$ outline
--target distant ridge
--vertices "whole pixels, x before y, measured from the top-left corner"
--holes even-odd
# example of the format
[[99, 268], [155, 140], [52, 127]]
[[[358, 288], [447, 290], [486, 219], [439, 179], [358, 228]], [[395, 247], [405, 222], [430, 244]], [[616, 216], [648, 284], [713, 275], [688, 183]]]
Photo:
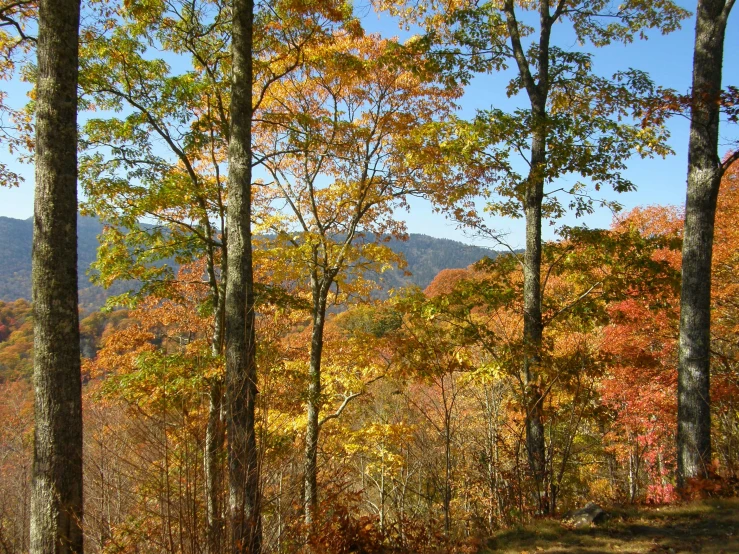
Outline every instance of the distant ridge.
[[449, 239], [436, 238], [421, 234], [410, 234], [409, 239], [405, 241], [392, 240], [389, 245], [393, 250], [404, 255], [408, 263], [407, 270], [412, 274], [410, 277], [404, 276], [402, 271], [395, 270], [383, 274], [384, 285], [386, 289], [395, 288], [411, 285], [416, 285], [424, 289], [442, 269], [465, 268], [487, 256], [493, 258], [500, 253], [494, 250], [466, 244]]
[[[11, 301], [21, 298], [31, 300], [31, 257], [33, 226], [32, 217], [24, 220], [5, 217], [0, 217], [0, 300]], [[80, 277], [80, 303], [88, 309], [100, 308], [107, 296], [111, 293], [91, 284], [86, 275], [91, 263], [95, 261], [98, 244], [97, 236], [102, 232], [103, 224], [95, 218], [79, 216], [78, 221], [78, 269]], [[123, 292], [119, 290], [115, 293]]]
[[[386, 290], [414, 284], [424, 289], [439, 271], [450, 268], [464, 268], [487, 256], [493, 257], [497, 255], [496, 251], [466, 244], [448, 239], [441, 239], [419, 234], [411, 234], [407, 241], [392, 240], [389, 244], [392, 249], [404, 255], [408, 263], [407, 270], [411, 275], [405, 275], [403, 271], [396, 270], [383, 273], [383, 286]], [[20, 298], [31, 299], [31, 255], [33, 224], [31, 218], [24, 220], [5, 217], [0, 217], [0, 301], [12, 301]], [[99, 235], [104, 227], [96, 218], [80, 216], [78, 220], [78, 267], [80, 278], [80, 303], [87, 309], [99, 308], [111, 293], [91, 284], [86, 276], [91, 263], [95, 261]], [[115, 293], [123, 292], [117, 289]]]

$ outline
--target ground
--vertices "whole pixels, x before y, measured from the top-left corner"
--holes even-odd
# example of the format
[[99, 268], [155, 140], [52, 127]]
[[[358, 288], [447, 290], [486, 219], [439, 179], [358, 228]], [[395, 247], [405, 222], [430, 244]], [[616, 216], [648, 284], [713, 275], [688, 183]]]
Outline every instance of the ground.
[[739, 553], [739, 499], [712, 499], [694, 503], [657, 508], [625, 509], [609, 508], [610, 518], [603, 524], [586, 529], [578, 530], [567, 529], [555, 520], [542, 520], [533, 525], [499, 533], [488, 541], [481, 554], [499, 553], [520, 554], [585, 554], [611, 552], [634, 554], [658, 553], [663, 554], [691, 553], [722, 554]]

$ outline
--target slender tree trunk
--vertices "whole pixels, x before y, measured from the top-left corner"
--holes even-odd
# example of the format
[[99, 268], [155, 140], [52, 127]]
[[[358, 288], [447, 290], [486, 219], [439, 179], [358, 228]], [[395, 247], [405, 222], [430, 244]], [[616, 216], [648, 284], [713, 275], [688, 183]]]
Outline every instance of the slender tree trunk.
[[451, 485], [451, 433], [449, 416], [445, 417], [445, 463], [444, 486], [444, 497], [443, 501], [444, 519], [444, 528], [445, 536], [449, 537], [451, 530], [451, 498], [452, 494]]
[[[223, 409], [223, 380], [219, 378], [210, 384], [208, 393], [209, 401], [209, 408], [206, 432], [204, 461], [205, 479], [207, 531], [207, 554], [220, 554], [223, 549], [223, 541], [224, 523], [222, 515], [221, 496], [223, 488], [222, 454], [225, 444], [225, 430], [222, 419]], [[212, 353], [215, 358], [223, 355], [223, 325], [225, 293], [225, 278], [227, 266], [227, 255], [223, 252], [221, 262], [221, 283], [218, 282], [213, 265], [213, 253], [210, 252], [209, 269], [212, 294], [215, 305], [215, 309]], [[224, 247], [227, 245], [224, 232]]]
[[251, 158], [252, 92], [253, 72], [252, 47], [254, 12], [254, 0], [233, 0], [232, 50], [233, 54], [231, 112], [231, 137], [229, 142], [227, 278], [225, 305], [226, 387], [229, 478], [229, 510], [231, 525], [231, 552], [261, 552], [260, 483], [255, 431], [256, 365], [255, 325], [251, 225]]
[[309, 533], [315, 520], [318, 503], [317, 478], [317, 451], [319, 435], [319, 420], [321, 400], [321, 366], [328, 287], [324, 283], [320, 282], [315, 274], [312, 278], [313, 300], [312, 329], [309, 375], [305, 458], [304, 467], [304, 517]]
[[383, 437], [381, 448], [381, 464], [380, 487], [380, 510], [379, 517], [380, 533], [384, 532], [385, 528], [385, 502], [386, 498], [385, 475], [385, 441]]
[[211, 384], [209, 391], [209, 409], [206, 433], [205, 456], [205, 478], [206, 500], [207, 530], [207, 554], [219, 554], [222, 550], [223, 523], [221, 515], [221, 504], [220, 500], [222, 487], [221, 455], [225, 440], [224, 428], [221, 419], [221, 411], [223, 394], [221, 380]]
[[535, 133], [532, 143], [531, 170], [526, 187], [524, 202], [526, 225], [526, 247], [524, 257], [524, 325], [523, 344], [524, 348], [523, 375], [526, 415], [526, 446], [529, 465], [534, 477], [541, 511], [547, 511], [545, 499], [546, 483], [546, 468], [545, 441], [543, 419], [543, 393], [538, 377], [538, 368], [541, 362], [541, 353], [543, 333], [542, 311], [541, 268], [542, 243], [541, 232], [542, 205], [544, 184], [543, 169], [546, 162], [546, 135], [542, 129]]
[[540, 512], [545, 513], [548, 509], [546, 502], [546, 463], [543, 418], [542, 414], [544, 395], [538, 379], [538, 367], [541, 362], [543, 327], [541, 307], [542, 300], [541, 279], [541, 224], [543, 195], [546, 169], [547, 127], [546, 103], [550, 86], [549, 75], [549, 61], [551, 28], [554, 22], [550, 12], [548, 0], [539, 0], [540, 29], [536, 67], [536, 73], [532, 73], [528, 58], [522, 43], [513, 0], [506, 0], [503, 7], [513, 52], [521, 79], [531, 104], [532, 120], [532, 138], [530, 170], [524, 185], [523, 204], [526, 223], [526, 248], [524, 258], [524, 328], [523, 339], [524, 355], [522, 376], [526, 414], [526, 444], [528, 461], [535, 480]]
[[39, 4], [37, 105], [36, 118], [36, 187], [35, 191], [32, 283], [33, 293], [35, 414], [34, 457], [31, 508], [30, 551], [35, 554], [81, 553], [83, 549], [82, 518], [82, 418], [77, 273], [77, 109], [79, 0], [41, 0]]
[[698, 0], [693, 73], [690, 138], [688, 156], [688, 180], [683, 248], [678, 378], [678, 487], [683, 488], [689, 478], [706, 476], [711, 462], [710, 371], [710, 312], [712, 252], [716, 204], [723, 170], [718, 155], [719, 111], [718, 100], [721, 86], [724, 39], [726, 22], [734, 0]]

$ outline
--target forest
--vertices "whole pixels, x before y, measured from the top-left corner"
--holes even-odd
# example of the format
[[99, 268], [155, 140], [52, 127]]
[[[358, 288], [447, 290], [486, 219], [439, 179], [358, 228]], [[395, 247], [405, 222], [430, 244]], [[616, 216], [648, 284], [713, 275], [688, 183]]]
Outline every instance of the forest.
[[[0, 139], [9, 156], [0, 165], [0, 185], [26, 188], [20, 163], [33, 164], [35, 194], [29, 300], [26, 273], [1, 272], [17, 299], [0, 302], [0, 553], [484, 553], [487, 537], [531, 522], [554, 519], [585, 504], [658, 506], [739, 494], [739, 151], [718, 133], [739, 119], [739, 89], [721, 85], [725, 35], [734, 0], [699, 0], [694, 7], [669, 0], [378, 0], [361, 5], [331, 0], [0, 0]], [[695, 19], [692, 88], [683, 92], [667, 88], [626, 63], [610, 76], [593, 70], [600, 51], [676, 31]], [[673, 156], [669, 123], [680, 116], [691, 123], [685, 172], [685, 205], [651, 205], [623, 211], [617, 197], [650, 184], [632, 181], [628, 168], [635, 160]], [[496, 249], [469, 266], [429, 274], [431, 242], [409, 239], [404, 217], [418, 200]], [[463, 111], [465, 89], [482, 74], [523, 107]], [[403, 40], [365, 31], [360, 10], [374, 10], [412, 35]], [[85, 275], [91, 238], [77, 229], [80, 214], [101, 221], [96, 257]], [[524, 248], [515, 247], [490, 221], [495, 216], [523, 222]], [[614, 214], [609, 228], [591, 228], [575, 219], [605, 209]], [[84, 301], [88, 281], [110, 291], [101, 310]], [[438, 247], [445, 257], [479, 256], [449, 240]], [[421, 288], [402, 276], [411, 257], [428, 286]], [[28, 266], [18, 242], [1, 237], [9, 252]], [[30, 92], [20, 105], [11, 89], [21, 83]]]

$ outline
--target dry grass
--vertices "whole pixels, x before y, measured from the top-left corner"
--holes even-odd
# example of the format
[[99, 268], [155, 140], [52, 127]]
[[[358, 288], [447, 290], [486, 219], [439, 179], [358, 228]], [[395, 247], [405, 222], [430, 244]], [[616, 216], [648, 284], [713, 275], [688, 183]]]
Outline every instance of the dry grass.
[[552, 554], [557, 553], [578, 554], [612, 552], [635, 554], [658, 553], [693, 553], [720, 554], [739, 553], [739, 499], [713, 499], [692, 503], [658, 508], [626, 509], [609, 509], [610, 517], [605, 523], [588, 529], [574, 530], [564, 528], [558, 521], [543, 520], [529, 526], [500, 533], [488, 540], [486, 547], [480, 554], [500, 553], [519, 554]]

